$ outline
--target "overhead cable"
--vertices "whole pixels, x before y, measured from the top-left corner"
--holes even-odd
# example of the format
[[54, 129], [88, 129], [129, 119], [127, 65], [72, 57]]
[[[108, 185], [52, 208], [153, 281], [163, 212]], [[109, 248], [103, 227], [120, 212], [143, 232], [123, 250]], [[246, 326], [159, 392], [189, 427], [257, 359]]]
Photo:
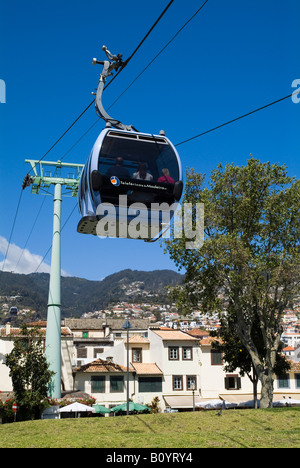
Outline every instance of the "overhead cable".
[[206, 4], [209, 0], [205, 0], [205, 1], [201, 6], [185, 23], [175, 34], [167, 43], [156, 55], [148, 64], [139, 74], [130, 84], [109, 107], [108, 110], [118, 101], [137, 80], [152, 64], [162, 53], [174, 40], [181, 32], [193, 19], [202, 9]]
[[[148, 31], [144, 37], [134, 51], [124, 63], [119, 71], [109, 82], [104, 88], [105, 89], [108, 87], [130, 61], [147, 38], [159, 22], [175, 0], [171, 0], [167, 6], [160, 15], [153, 25]], [[71, 129], [78, 121], [87, 111], [91, 107], [94, 102], [94, 98], [90, 103], [73, 122], [65, 131], [55, 142], [49, 149], [40, 159], [36, 164], [36, 165], [44, 159], [49, 153], [62, 139]], [[27, 173], [29, 174], [33, 168]]]
[[[136, 77], [130, 84], [115, 100], [108, 108], [109, 111], [113, 106], [130, 88], [138, 79], [152, 64], [162, 53], [174, 40], [180, 33], [195, 17], [202, 9], [209, 0], [206, 0], [188, 20], [184, 24], [156, 55], [140, 73]], [[63, 157], [65, 157], [81, 140], [101, 119], [100, 118], [91, 125], [87, 130], [74, 144], [67, 152]], [[119, 71], [112, 79], [104, 88], [105, 89], [113, 80], [120, 72], [122, 69], [119, 70]], [[131, 56], [130, 56], [128, 60], [131, 59], [138, 49], [139, 45]], [[144, 39], [150, 33], [148, 32]], [[171, 5], [169, 4], [167, 8]]]
[[[119, 71], [110, 81], [105, 87], [104, 89], [106, 89], [129, 62], [133, 57], [162, 18], [175, 0], [171, 0], [166, 7], [140, 42], [136, 48], [125, 62]], [[32, 170], [33, 170], [35, 166], [39, 164], [52, 150], [62, 139], [72, 128], [78, 121], [87, 111], [91, 107], [94, 102], [94, 99], [88, 105], [65, 131], [54, 143], [44, 155], [40, 159], [35, 165], [26, 175], [27, 177]], [[24, 182], [23, 185], [18, 203], [10, 236], [7, 248], [2, 267], [2, 271], [3, 271], [9, 249], [12, 236], [22, 196], [23, 190], [25, 187]], [[74, 147], [81, 138], [72, 146]], [[88, 129], [87, 133], [91, 129]]]
[[256, 109], [240, 116], [233, 119], [203, 132], [174, 145], [176, 147], [186, 143], [218, 129], [228, 125], [253, 114], [271, 106], [287, 99], [293, 96], [294, 95], [299, 93], [299, 90], [286, 96]]
[[9, 249], [11, 242], [12, 236], [14, 229], [16, 221], [18, 214], [19, 209], [22, 197], [23, 191], [23, 189], [21, 189], [21, 190], [17, 206], [16, 211], [14, 217], [12, 228], [10, 234], [6, 251], [3, 262], [2, 267], [2, 271], [4, 271], [4, 268], [6, 261]]

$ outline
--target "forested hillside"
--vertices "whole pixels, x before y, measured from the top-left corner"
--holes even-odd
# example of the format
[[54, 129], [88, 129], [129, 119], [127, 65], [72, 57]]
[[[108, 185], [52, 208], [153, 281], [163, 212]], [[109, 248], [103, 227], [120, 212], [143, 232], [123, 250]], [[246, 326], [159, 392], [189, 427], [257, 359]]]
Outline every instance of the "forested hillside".
[[[94, 281], [73, 277], [62, 277], [61, 283], [62, 299], [62, 317], [77, 317], [86, 312], [103, 309], [109, 304], [120, 301], [157, 303], [162, 302], [168, 302], [166, 286], [178, 284], [184, 279], [182, 275], [171, 270], [139, 271], [127, 269], [111, 275], [100, 281]], [[26, 275], [4, 272], [0, 272], [0, 319], [8, 307], [15, 306], [36, 311], [42, 319], [46, 317], [48, 296], [49, 275], [45, 273], [37, 273]]]

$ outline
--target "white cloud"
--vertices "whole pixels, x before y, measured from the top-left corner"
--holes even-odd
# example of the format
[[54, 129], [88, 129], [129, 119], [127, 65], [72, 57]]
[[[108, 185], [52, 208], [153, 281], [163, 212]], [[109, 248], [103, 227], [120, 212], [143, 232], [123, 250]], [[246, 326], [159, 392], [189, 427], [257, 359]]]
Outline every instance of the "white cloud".
[[[16, 273], [25, 274], [34, 273], [37, 269], [39, 273], [43, 272], [50, 273], [50, 266], [46, 262], [42, 261], [43, 257], [39, 255], [31, 253], [28, 249], [23, 249], [14, 244], [10, 244], [5, 263], [4, 262], [4, 257], [0, 264], [0, 269], [2, 272], [3, 264], [5, 265], [3, 271], [8, 271]], [[0, 236], [0, 252], [5, 257], [8, 245], [8, 241], [4, 237]], [[70, 276], [66, 272], [62, 270], [62, 276]]]

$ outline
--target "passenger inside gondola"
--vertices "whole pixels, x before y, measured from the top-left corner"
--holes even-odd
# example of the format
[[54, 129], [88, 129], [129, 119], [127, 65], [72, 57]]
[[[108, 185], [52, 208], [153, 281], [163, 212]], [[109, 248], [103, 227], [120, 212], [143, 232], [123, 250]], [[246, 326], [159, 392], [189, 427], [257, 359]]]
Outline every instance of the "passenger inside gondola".
[[152, 181], [153, 180], [153, 176], [148, 172], [147, 171], [147, 167], [146, 163], [142, 162], [140, 162], [138, 167], [138, 171], [134, 173], [133, 174], [133, 179], [144, 180], [148, 181]]
[[[105, 176], [116, 176], [122, 178], [127, 178], [155, 183], [161, 176], [163, 168], [169, 168], [170, 176], [175, 182], [179, 180], [179, 169], [176, 156], [173, 150], [168, 144], [165, 138], [121, 133], [111, 130], [105, 137], [101, 145], [99, 156], [98, 169], [101, 174]], [[120, 168], [119, 163], [116, 167], [116, 160], [120, 157], [124, 158]]]
[[118, 177], [125, 178], [129, 179], [130, 177], [129, 171], [123, 166], [123, 158], [119, 156], [119, 157], [116, 158], [116, 161], [115, 166], [113, 166], [109, 167], [106, 173], [107, 176], [109, 177], [114, 176]]
[[163, 168], [162, 171], [162, 176], [158, 178], [157, 182], [168, 183], [175, 184], [175, 180], [170, 176], [170, 173], [168, 169], [167, 168]]

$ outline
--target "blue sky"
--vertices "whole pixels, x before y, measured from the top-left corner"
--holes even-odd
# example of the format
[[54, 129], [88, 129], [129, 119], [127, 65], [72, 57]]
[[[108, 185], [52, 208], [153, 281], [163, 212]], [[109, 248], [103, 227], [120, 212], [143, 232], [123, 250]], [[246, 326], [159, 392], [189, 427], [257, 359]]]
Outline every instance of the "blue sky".
[[[1, 0], [0, 23], [0, 79], [6, 83], [6, 103], [0, 103], [0, 182], [1, 204], [0, 239], [0, 268], [11, 232], [23, 179], [30, 167], [23, 161], [27, 158], [39, 160], [92, 100], [91, 92], [97, 87], [100, 68], [92, 65], [92, 58], [106, 59], [101, 49], [104, 43], [113, 54], [122, 53], [124, 60], [130, 55], [170, 0], [102, 2], [98, 0], [72, 0], [41, 2], [33, 0]], [[201, 11], [109, 111], [112, 116], [145, 132], [158, 133], [161, 128], [175, 144], [291, 93], [293, 80], [300, 79], [299, 48], [300, 43], [299, 28], [300, 0], [209, 0]], [[250, 154], [261, 160], [287, 165], [289, 174], [300, 178], [299, 149], [300, 104], [288, 99], [280, 103], [235, 123], [179, 146], [183, 168], [192, 167], [197, 171], [208, 174], [220, 163], [246, 164]], [[136, 240], [103, 239], [77, 234], [76, 227], [80, 218], [77, 208], [62, 231], [62, 268], [65, 274], [96, 280], [126, 268], [141, 270], [177, 269], [159, 244], [149, 244]], [[44, 199], [43, 195], [33, 195], [28, 188], [23, 194], [4, 269], [27, 273], [34, 271], [51, 245], [53, 202], [52, 197], [46, 197], [35, 228], [29, 237], [35, 219]], [[204, 1], [176, 0], [166, 14], [128, 65], [105, 92], [102, 99], [107, 109], [201, 5]], [[62, 157], [97, 119], [93, 105], [45, 159], [55, 161]], [[65, 162], [84, 163], [104, 123], [100, 120], [86, 136], [64, 158]], [[64, 198], [62, 209], [63, 224], [77, 202], [74, 198]], [[38, 271], [48, 271], [51, 259], [50, 252]], [[18, 264], [22, 250], [28, 238], [26, 249]]]

